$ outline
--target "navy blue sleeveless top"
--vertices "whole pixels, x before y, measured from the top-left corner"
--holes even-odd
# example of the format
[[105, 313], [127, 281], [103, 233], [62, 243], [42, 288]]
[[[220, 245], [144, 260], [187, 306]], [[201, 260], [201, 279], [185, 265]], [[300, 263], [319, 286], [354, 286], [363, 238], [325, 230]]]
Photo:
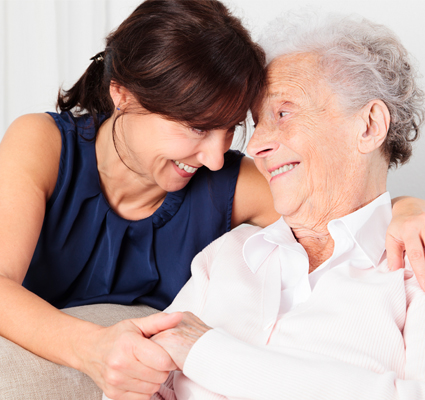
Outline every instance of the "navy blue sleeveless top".
[[142, 303], [161, 310], [167, 307], [190, 276], [190, 264], [195, 255], [216, 238], [230, 230], [233, 199], [242, 154], [234, 151], [226, 152], [224, 167], [219, 171], [212, 172], [205, 167], [200, 168], [185, 188], [167, 194], [163, 203], [151, 217], [137, 221], [124, 220], [113, 211], [102, 193], [97, 166], [94, 141], [95, 131], [92, 119], [86, 116], [75, 118], [69, 113], [49, 113], [54, 119], [62, 135], [62, 146], [58, 179], [53, 193], [47, 204], [45, 217], [38, 243], [23, 285], [28, 289], [58, 308], [97, 303], [108, 303], [129, 304]]

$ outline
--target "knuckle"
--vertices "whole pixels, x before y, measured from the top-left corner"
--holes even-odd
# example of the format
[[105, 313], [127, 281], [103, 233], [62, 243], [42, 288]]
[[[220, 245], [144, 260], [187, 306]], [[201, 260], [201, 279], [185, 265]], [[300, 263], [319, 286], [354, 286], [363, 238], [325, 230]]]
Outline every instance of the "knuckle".
[[424, 271], [420, 271], [422, 272], [415, 273], [416, 278], [422, 280], [424, 280], [425, 278], [425, 273]]
[[418, 261], [422, 259], [423, 257], [423, 251], [417, 249], [413, 249], [408, 252], [408, 257], [410, 261]]
[[111, 386], [107, 386], [106, 388], [103, 388], [103, 393], [105, 393], [105, 396], [111, 399], [119, 399], [122, 394], [122, 392], [121, 390], [117, 390], [115, 387]]
[[117, 372], [112, 370], [108, 370], [105, 375], [104, 378], [106, 383], [111, 386], [114, 387], [115, 387], [119, 386], [122, 382], [121, 374], [117, 373]]
[[404, 227], [405, 229], [411, 231], [411, 230], [416, 231], [420, 230], [420, 228], [422, 228], [425, 221], [423, 216], [416, 216], [414, 217], [412, 216], [405, 220]]
[[171, 360], [169, 356], [164, 354], [160, 354], [162, 355], [158, 355], [156, 362], [157, 369], [160, 371], [166, 371], [170, 370], [172, 364]]
[[122, 359], [120, 358], [114, 358], [116, 357], [112, 358], [107, 361], [107, 365], [109, 368], [110, 369], [115, 371], [116, 370], [120, 370], [124, 368], [124, 363]]

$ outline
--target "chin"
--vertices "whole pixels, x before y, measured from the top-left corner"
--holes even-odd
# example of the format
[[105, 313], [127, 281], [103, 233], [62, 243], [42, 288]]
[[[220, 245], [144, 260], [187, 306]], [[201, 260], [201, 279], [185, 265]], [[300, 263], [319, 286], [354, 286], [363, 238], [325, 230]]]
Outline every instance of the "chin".
[[274, 202], [274, 207], [275, 209], [280, 215], [285, 216], [289, 216], [291, 215], [299, 209], [299, 206], [298, 206], [293, 202], [288, 201], [287, 197], [285, 200], [279, 199], [275, 199]]
[[168, 183], [165, 185], [161, 185], [162, 189], [168, 192], [175, 192], [180, 190], [184, 188], [190, 181], [189, 179], [187, 182], [182, 182]]

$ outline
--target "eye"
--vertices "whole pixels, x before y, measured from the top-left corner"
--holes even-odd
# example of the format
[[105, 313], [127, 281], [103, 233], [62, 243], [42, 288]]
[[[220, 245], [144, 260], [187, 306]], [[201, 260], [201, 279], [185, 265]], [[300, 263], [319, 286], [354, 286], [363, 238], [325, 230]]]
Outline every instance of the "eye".
[[278, 114], [279, 118], [283, 118], [290, 113], [285, 111], [280, 111]]
[[200, 129], [192, 127], [191, 130], [195, 133], [200, 136], [203, 136], [207, 134], [208, 132], [208, 130]]

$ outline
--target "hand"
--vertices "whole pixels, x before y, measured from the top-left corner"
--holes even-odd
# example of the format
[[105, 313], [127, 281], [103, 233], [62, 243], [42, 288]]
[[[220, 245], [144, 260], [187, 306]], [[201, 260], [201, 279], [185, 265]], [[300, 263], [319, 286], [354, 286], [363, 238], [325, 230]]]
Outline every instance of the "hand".
[[107, 328], [100, 329], [97, 334], [93, 335], [91, 349], [84, 357], [81, 370], [90, 376], [109, 398], [116, 400], [148, 400], [159, 388], [161, 383], [165, 382], [170, 371], [178, 368], [163, 348], [147, 338], [163, 330], [172, 328], [180, 322], [182, 317], [179, 313], [171, 314], [158, 313], [145, 318], [126, 320]]
[[425, 292], [425, 267], [424, 250], [425, 228], [425, 201], [420, 199], [405, 197], [393, 199], [393, 218], [387, 231], [386, 240], [387, 257], [390, 270], [396, 270], [404, 267], [404, 253], [408, 258], [421, 287]]
[[182, 370], [188, 354], [192, 347], [201, 336], [209, 330], [212, 329], [206, 325], [198, 318], [193, 314], [189, 312], [184, 312], [182, 321], [174, 328], [161, 332], [151, 337], [151, 340], [162, 347], [171, 357], [179, 369]]

